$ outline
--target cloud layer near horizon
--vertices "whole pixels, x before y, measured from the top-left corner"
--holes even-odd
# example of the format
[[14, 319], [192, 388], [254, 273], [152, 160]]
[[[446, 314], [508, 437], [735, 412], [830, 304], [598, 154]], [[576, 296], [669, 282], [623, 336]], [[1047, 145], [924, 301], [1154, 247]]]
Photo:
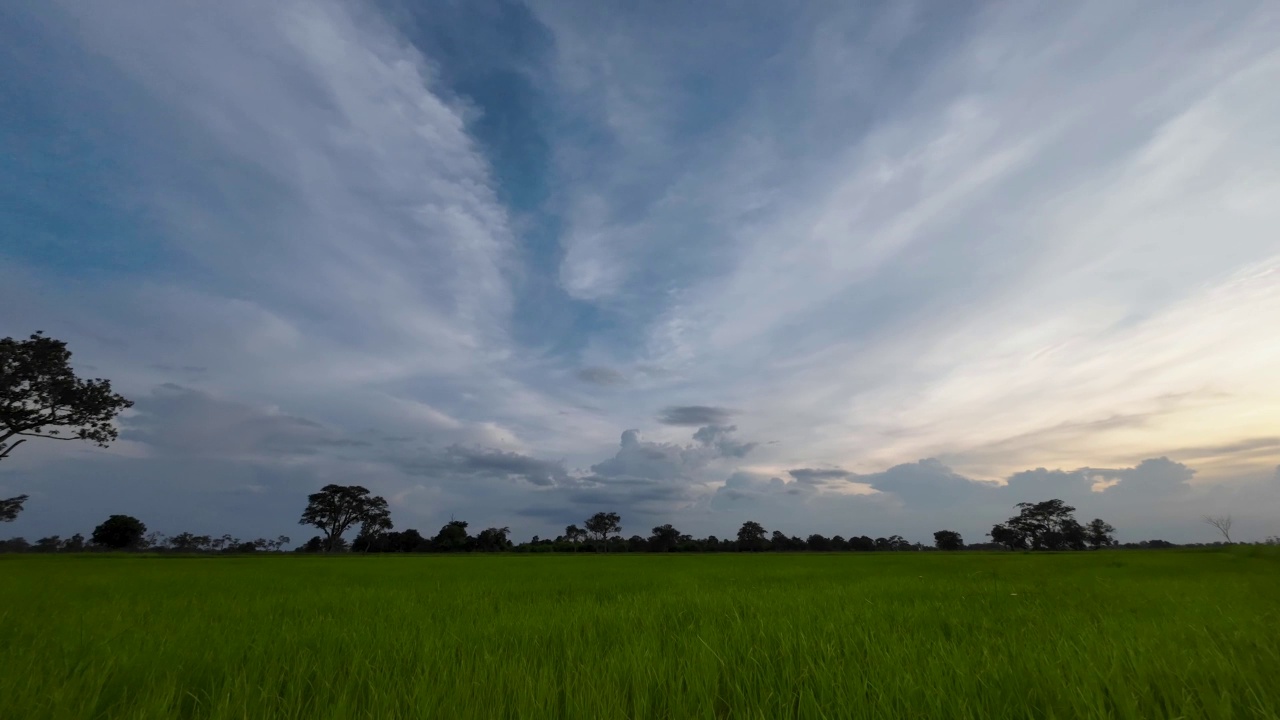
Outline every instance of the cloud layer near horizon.
[[686, 532], [728, 534], [748, 517], [790, 533], [903, 534], [914, 539], [948, 525], [975, 539], [1018, 501], [1060, 497], [1119, 526], [1125, 538], [1203, 539], [1202, 512], [1234, 512], [1249, 535], [1280, 534], [1280, 346], [1269, 331], [1280, 319], [1280, 55], [1280, 9], [1261, 1], [1205, 7], [1098, 1], [1036, 8], [994, 4], [881, 3], [787, 11], [773, 4], [632, 9], [584, 2], [458, 4], [425, 17], [411, 2], [141, 2], [118, 6], [25, 0], [0, 12], [0, 150], [9, 160], [0, 171], [0, 337], [43, 330], [70, 343], [79, 368], [108, 378], [137, 403], [113, 449], [25, 446], [0, 468], [0, 496], [25, 492], [34, 499], [11, 531], [30, 536], [87, 530], [109, 512], [132, 512], [162, 531], [288, 533], [306, 494], [323, 482], [359, 482], [388, 496], [399, 526], [432, 529], [451, 515], [546, 536], [600, 508], [621, 511], [628, 535], [669, 520]]

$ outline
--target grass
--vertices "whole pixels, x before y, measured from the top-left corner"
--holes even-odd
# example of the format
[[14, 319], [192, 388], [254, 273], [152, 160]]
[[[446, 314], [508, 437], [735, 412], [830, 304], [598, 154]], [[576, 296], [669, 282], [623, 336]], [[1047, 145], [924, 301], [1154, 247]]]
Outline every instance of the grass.
[[1048, 555], [904, 553], [810, 555], [261, 557], [11, 556], [0, 558], [0, 713], [5, 718], [299, 718], [582, 718], [1280, 718], [1280, 555], [1266, 552], [1133, 552]]

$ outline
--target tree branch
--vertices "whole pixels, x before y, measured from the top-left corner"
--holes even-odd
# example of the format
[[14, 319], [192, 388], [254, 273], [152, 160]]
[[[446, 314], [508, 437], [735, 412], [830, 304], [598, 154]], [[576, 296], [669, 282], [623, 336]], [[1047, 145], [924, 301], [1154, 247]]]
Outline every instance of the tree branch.
[[39, 433], [18, 432], [17, 435], [24, 437], [33, 437], [54, 440], [67, 441], [71, 441], [79, 439], [78, 437], [70, 436], [56, 436]]
[[0, 460], [8, 456], [11, 451], [19, 445], [26, 441], [25, 439], [21, 439], [4, 448], [2, 452], [0, 452]]

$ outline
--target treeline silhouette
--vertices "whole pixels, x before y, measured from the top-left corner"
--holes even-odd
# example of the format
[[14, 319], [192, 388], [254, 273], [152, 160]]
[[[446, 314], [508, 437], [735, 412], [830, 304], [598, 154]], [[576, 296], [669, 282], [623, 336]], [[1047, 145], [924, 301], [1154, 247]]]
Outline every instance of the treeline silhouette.
[[[1018, 514], [992, 527], [991, 542], [965, 544], [960, 533], [950, 530], [935, 531], [932, 544], [908, 541], [900, 535], [882, 537], [811, 534], [803, 538], [777, 530], [769, 531], [756, 521], [745, 521], [733, 537], [693, 537], [668, 524], [653, 527], [647, 535], [624, 536], [620, 514], [601, 511], [553, 538], [534, 537], [527, 542], [513, 543], [508, 527], [489, 527], [472, 535], [467, 521], [451, 519], [429, 538], [415, 529], [394, 530], [385, 500], [362, 487], [330, 485], [310, 496], [299, 523], [319, 528], [323, 534], [312, 537], [292, 552], [303, 553], [638, 553], [819, 552], [876, 552], [994, 550], [1006, 551], [1128, 549], [1160, 549], [1180, 546], [1160, 539], [1120, 544], [1113, 539], [1114, 528], [1098, 518], [1084, 525], [1074, 519], [1074, 508], [1057, 499], [1036, 503], [1018, 503]], [[84, 552], [102, 550], [186, 554], [237, 554], [281, 551], [292, 542], [286, 535], [271, 539], [241, 540], [230, 535], [214, 536], [185, 532], [170, 536], [148, 531], [144, 523], [128, 515], [113, 515], [96, 527], [88, 539], [81, 535], [43, 537], [31, 544], [21, 537], [0, 542], [0, 552]], [[350, 543], [343, 534], [356, 527], [359, 531]], [[1186, 547], [1220, 546], [1225, 543], [1182, 545]], [[1280, 544], [1280, 538], [1272, 537], [1265, 544]]]

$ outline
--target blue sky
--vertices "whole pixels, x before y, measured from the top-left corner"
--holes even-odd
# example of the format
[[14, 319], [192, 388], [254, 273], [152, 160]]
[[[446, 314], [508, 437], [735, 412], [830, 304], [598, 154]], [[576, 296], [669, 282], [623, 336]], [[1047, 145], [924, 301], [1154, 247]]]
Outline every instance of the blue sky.
[[4, 530], [30, 537], [87, 530], [111, 512], [134, 513], [156, 530], [293, 536], [306, 493], [327, 482], [361, 483], [389, 497], [397, 525], [431, 532], [451, 516], [546, 537], [598, 510], [619, 510], [628, 536], [669, 521], [687, 532], [729, 534], [747, 518], [789, 533], [902, 535], [921, 540], [947, 526], [976, 541], [1018, 501], [1060, 497], [1120, 527], [1122, 539], [1209, 540], [1202, 513], [1232, 512], [1245, 536], [1280, 534], [1280, 347], [1271, 331], [1280, 315], [1280, 57], [1275, 3], [831, 3], [349, 2], [337, 0], [93, 3], [22, 0], [0, 8], [0, 336], [42, 331], [68, 341], [84, 374], [107, 376], [136, 403], [112, 449], [29, 443], [0, 467], [0, 495], [31, 494], [27, 512]]

